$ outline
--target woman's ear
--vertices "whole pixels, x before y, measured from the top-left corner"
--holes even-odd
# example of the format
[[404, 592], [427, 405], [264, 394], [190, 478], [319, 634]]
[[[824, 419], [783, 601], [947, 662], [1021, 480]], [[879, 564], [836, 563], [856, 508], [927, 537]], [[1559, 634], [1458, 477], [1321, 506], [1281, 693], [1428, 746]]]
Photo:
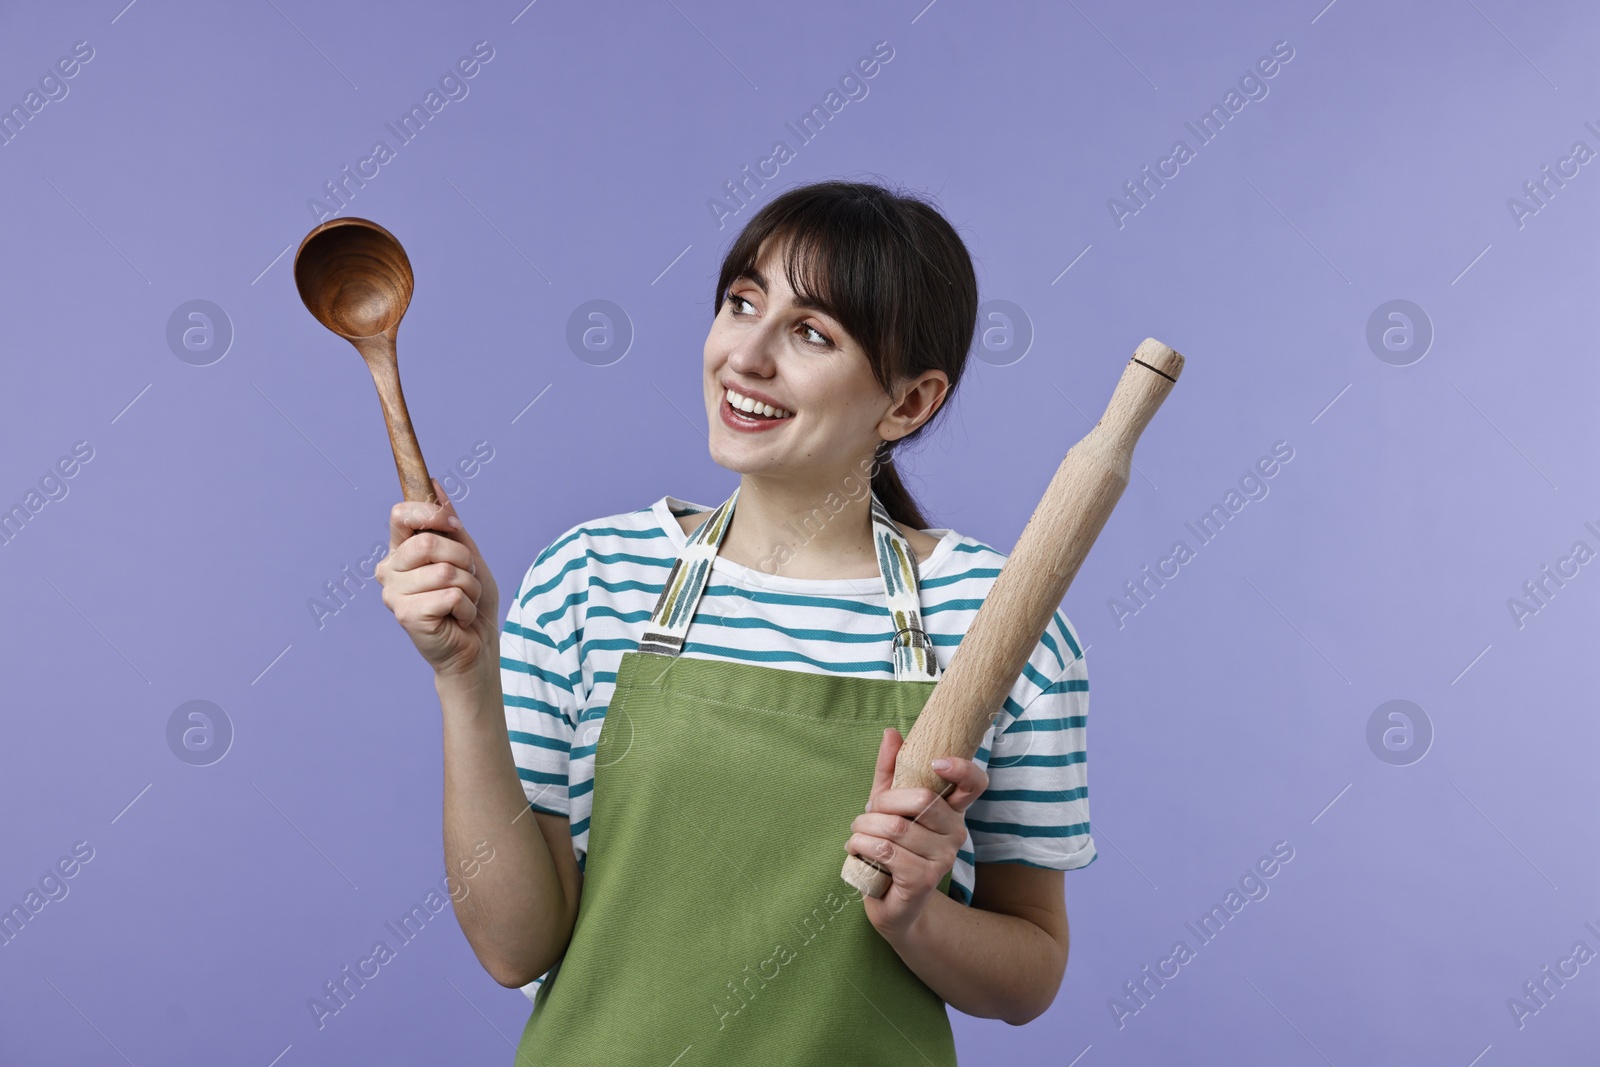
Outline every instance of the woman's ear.
[[899, 399], [886, 415], [878, 430], [886, 441], [894, 441], [909, 435], [931, 418], [942, 404], [948, 392], [948, 376], [942, 370], [930, 369], [919, 376], [902, 384]]

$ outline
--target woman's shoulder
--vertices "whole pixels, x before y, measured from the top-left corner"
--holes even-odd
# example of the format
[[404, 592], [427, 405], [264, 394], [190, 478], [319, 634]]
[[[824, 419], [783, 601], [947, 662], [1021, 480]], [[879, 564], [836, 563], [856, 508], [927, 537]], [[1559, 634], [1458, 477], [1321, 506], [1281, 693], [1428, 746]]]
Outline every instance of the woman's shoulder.
[[928, 533], [897, 522], [896, 526], [905, 538], [913, 554], [917, 559], [919, 564], [928, 562], [941, 542], [941, 538], [932, 536]]
[[579, 584], [584, 580], [581, 573], [596, 566], [650, 563], [658, 557], [674, 557], [678, 549], [663, 523], [681, 509], [696, 507], [664, 495], [654, 502], [635, 509], [599, 516], [569, 526], [537, 552], [524, 577], [523, 592], [548, 591], [564, 577]]
[[[933, 560], [933, 566], [922, 567], [923, 597], [925, 604], [937, 608], [936, 621], [959, 635], [965, 634], [1009, 559], [1009, 554], [978, 538], [951, 529], [931, 528], [924, 532], [935, 538], [943, 551]], [[1083, 646], [1076, 629], [1058, 604], [1046, 626], [1030, 659], [1030, 665], [1050, 678], [1084, 670]]]
[[[951, 528], [935, 527], [914, 531], [902, 526], [902, 530], [907, 532], [907, 538], [925, 567], [931, 563], [930, 573], [972, 579], [992, 581], [1007, 558], [1006, 554], [977, 538]], [[930, 548], [926, 560], [914, 535], [925, 539]]]

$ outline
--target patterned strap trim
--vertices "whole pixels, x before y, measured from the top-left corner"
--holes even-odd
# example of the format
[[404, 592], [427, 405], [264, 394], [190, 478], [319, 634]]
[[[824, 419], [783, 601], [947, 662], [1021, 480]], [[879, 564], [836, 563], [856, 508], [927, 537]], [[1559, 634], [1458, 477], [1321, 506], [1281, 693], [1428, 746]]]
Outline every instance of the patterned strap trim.
[[915, 555], [874, 492], [871, 504], [875, 542], [881, 576], [885, 585], [887, 606], [895, 625], [892, 653], [897, 680], [937, 680], [940, 675], [931, 642], [923, 628], [920, 609], [920, 574]]
[[670, 570], [639, 646], [639, 651], [675, 656], [681, 652], [686, 633], [711, 571], [712, 565], [730, 522], [738, 491], [737, 487], [732, 496], [714, 511], [708, 520], [702, 523], [687, 540], [685, 548]]
[[[876, 554], [889, 612], [895, 628], [891, 656], [897, 680], [939, 680], [940, 674], [931, 642], [923, 628], [920, 609], [920, 575], [915, 555], [874, 492], [871, 507]], [[739, 488], [687, 539], [685, 548], [670, 570], [639, 646], [639, 651], [672, 656], [680, 654], [691, 622], [727, 530], [739, 493]]]

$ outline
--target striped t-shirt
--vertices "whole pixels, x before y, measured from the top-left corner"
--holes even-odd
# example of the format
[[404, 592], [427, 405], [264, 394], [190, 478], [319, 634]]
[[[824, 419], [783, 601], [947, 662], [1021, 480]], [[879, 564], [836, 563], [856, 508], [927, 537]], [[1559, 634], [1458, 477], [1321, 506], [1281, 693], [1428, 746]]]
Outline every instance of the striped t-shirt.
[[[714, 509], [666, 495], [648, 507], [579, 524], [538, 554], [511, 600], [501, 638], [501, 672], [511, 749], [531, 808], [568, 818], [580, 870], [586, 859], [596, 745], [621, 656], [637, 647], [668, 574], [687, 541], [676, 516]], [[985, 735], [975, 759], [989, 774], [989, 787], [964, 813], [968, 833], [951, 873], [951, 897], [970, 905], [977, 862], [1016, 862], [1064, 871], [1087, 866], [1097, 855], [1090, 833], [1085, 742], [1088, 693], [1086, 665], [1075, 630], [1057, 609], [1004, 703], [1003, 714]], [[681, 654], [807, 672], [893, 679], [892, 630], [882, 578], [803, 579], [765, 573], [717, 556]], [[1007, 557], [986, 544], [947, 529], [929, 529], [939, 543], [926, 562], [919, 562], [923, 624], [944, 672]]]

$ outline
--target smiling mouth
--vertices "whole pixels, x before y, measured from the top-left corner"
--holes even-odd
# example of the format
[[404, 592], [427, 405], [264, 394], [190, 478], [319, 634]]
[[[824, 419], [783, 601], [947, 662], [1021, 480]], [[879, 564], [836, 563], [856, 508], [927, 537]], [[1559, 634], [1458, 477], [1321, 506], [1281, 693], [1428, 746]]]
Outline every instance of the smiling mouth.
[[793, 412], [758, 402], [731, 389], [725, 389], [723, 400], [735, 414], [748, 418], [774, 421], [793, 417]]

